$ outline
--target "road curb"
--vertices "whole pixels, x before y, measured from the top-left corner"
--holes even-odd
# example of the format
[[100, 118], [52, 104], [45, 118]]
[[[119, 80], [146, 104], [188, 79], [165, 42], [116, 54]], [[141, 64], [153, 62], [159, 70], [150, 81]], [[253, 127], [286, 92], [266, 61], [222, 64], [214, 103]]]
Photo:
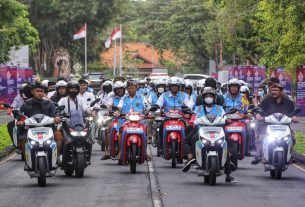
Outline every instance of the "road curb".
[[6, 147], [3, 151], [0, 152], [0, 163], [8, 157], [14, 153], [14, 149], [13, 148], [9, 146], [10, 147]]
[[6, 156], [1, 158], [0, 161], [0, 165], [4, 164], [5, 163], [16, 156], [17, 155], [13, 150], [11, 153]]
[[154, 207], [163, 207], [162, 197], [161, 195], [160, 188], [157, 175], [153, 161], [152, 151], [151, 150], [151, 146], [149, 145], [147, 150], [148, 154], [152, 159], [149, 161], [147, 161], [148, 171], [149, 173], [150, 185], [152, 197], [152, 202]]

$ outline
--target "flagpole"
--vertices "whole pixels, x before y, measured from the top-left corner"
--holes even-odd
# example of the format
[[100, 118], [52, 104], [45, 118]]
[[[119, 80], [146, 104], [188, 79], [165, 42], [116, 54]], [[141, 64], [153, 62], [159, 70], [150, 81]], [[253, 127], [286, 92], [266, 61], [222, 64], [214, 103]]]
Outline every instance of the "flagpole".
[[85, 38], [85, 73], [87, 73], [87, 25], [85, 22], [85, 29], [86, 33]]
[[116, 75], [116, 61], [117, 63], [116, 59], [116, 55], [117, 57], [116, 52], [116, 39], [115, 42], [114, 52], [113, 65], [113, 77], [117, 76]]
[[120, 38], [120, 70], [119, 73], [121, 77], [122, 75], [122, 34], [123, 36], [122, 29], [122, 25], [120, 24], [121, 37]]

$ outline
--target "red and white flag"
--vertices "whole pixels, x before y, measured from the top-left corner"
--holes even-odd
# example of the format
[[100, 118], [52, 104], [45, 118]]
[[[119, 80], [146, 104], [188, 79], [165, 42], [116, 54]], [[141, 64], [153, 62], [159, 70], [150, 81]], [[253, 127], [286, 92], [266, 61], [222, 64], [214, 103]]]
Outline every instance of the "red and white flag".
[[110, 48], [112, 41], [113, 40], [115, 40], [121, 38], [122, 36], [121, 26], [117, 26], [119, 27], [114, 28], [111, 34], [107, 39], [105, 42], [105, 46], [106, 48]]
[[77, 33], [73, 35], [73, 40], [76, 40], [81, 38], [85, 38], [86, 36], [87, 31], [86, 24], [77, 32]]

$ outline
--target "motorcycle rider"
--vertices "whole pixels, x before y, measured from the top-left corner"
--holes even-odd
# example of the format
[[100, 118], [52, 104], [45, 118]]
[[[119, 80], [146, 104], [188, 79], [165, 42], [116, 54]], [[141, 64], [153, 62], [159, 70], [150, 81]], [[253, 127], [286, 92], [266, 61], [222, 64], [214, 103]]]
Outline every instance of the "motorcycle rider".
[[79, 90], [79, 94], [78, 96], [84, 99], [86, 103], [87, 106], [90, 106], [91, 102], [95, 100], [95, 97], [93, 93], [87, 91], [88, 89], [88, 81], [85, 79], [81, 79], [77, 82], [79, 82], [79, 86], [80, 86]]
[[[113, 84], [113, 88], [114, 96], [110, 97], [109, 98], [107, 104], [108, 110], [111, 111], [113, 106], [119, 107], [118, 106], [122, 98], [125, 94], [125, 84], [121, 81], [117, 81]], [[107, 134], [105, 145], [106, 148], [105, 153], [106, 154], [102, 155], [101, 160], [106, 160], [110, 158], [109, 146], [110, 136], [112, 136], [108, 133], [105, 134]], [[108, 128], [109, 130], [111, 127], [111, 123], [109, 123]]]
[[[33, 97], [25, 101], [22, 105], [20, 109], [20, 112], [24, 114], [27, 117], [31, 117], [34, 115], [39, 114], [43, 114], [50, 117], [54, 117], [54, 121], [57, 125], [61, 121], [59, 117], [56, 113], [56, 108], [53, 102], [49, 100], [44, 99], [45, 93], [44, 94], [45, 87], [39, 82], [37, 82], [30, 87], [32, 87], [31, 92], [33, 96]], [[27, 131], [23, 128], [21, 131], [20, 135], [21, 143], [21, 148], [23, 151], [27, 136]], [[15, 125], [20, 126], [24, 124], [24, 121], [17, 121]], [[55, 135], [55, 139], [57, 138]]]
[[[289, 115], [290, 114], [294, 111], [295, 107], [293, 102], [289, 98], [285, 98], [285, 94], [283, 92], [283, 86], [279, 83], [273, 83], [271, 87], [269, 87], [270, 89], [271, 95], [267, 95], [262, 101], [259, 105], [261, 109], [265, 114], [256, 113], [256, 117], [257, 121], [261, 121], [261, 122], [265, 121], [263, 116], [268, 116], [275, 113], [281, 113], [285, 115]], [[261, 150], [261, 144], [262, 140], [265, 136], [266, 129], [266, 125], [264, 124], [263, 123], [258, 134], [258, 139], [256, 143], [256, 155], [254, 159], [251, 163], [251, 164], [255, 165], [259, 163], [262, 159]], [[295, 132], [291, 131], [293, 146], [294, 146], [296, 142], [295, 138], [294, 133]], [[298, 122], [297, 116], [293, 116], [292, 119], [293, 122]]]
[[57, 82], [55, 86], [56, 90], [55, 94], [50, 98], [53, 102], [58, 103], [60, 99], [66, 96], [66, 94], [67, 82], [63, 80], [61, 80]]
[[241, 86], [240, 91], [240, 92], [242, 95], [242, 104], [246, 107], [248, 107], [250, 104], [250, 90], [248, 86], [245, 85]]
[[195, 93], [193, 84], [191, 80], [185, 80], [185, 85], [184, 90], [186, 94], [187, 94], [189, 99], [192, 99], [195, 104], [197, 98], [197, 94]]
[[240, 84], [239, 80], [235, 79], [231, 79], [228, 83], [227, 88], [228, 86], [228, 90], [227, 93], [223, 95], [224, 100], [224, 104], [225, 110], [227, 110], [231, 108], [236, 108], [240, 110], [242, 109], [243, 105], [242, 100], [242, 96], [239, 91], [240, 91]]
[[[128, 95], [125, 95], [120, 101], [118, 105], [118, 106], [123, 114], [127, 114], [130, 112], [140, 112], [141, 114], [145, 114], [146, 109], [150, 106], [149, 105], [146, 100], [143, 96], [137, 93], [137, 82], [134, 80], [128, 80], [126, 84]], [[119, 144], [121, 145], [122, 143], [122, 139], [121, 126], [124, 124], [125, 120], [121, 119], [119, 121], [118, 128], [120, 128], [120, 133], [118, 139]], [[151, 157], [147, 157], [148, 161]], [[118, 157], [120, 158], [120, 151]]]
[[185, 80], [182, 78], [180, 78], [180, 84], [179, 91], [181, 92], [185, 92], [185, 88], [186, 84]]
[[101, 99], [100, 104], [105, 104], [105, 106], [108, 102], [110, 93], [112, 92], [113, 84], [111, 80], [107, 80], [103, 82], [102, 85], [102, 89], [103, 93], [100, 94], [99, 98]]
[[199, 80], [196, 84], [196, 88], [198, 96], [199, 95], [201, 95], [201, 90], [204, 88], [206, 79], [203, 79]]
[[[15, 98], [11, 106], [14, 109], [20, 109], [23, 103], [28, 99], [32, 97], [31, 89], [31, 84], [28, 82], [24, 82], [21, 86], [19, 90], [19, 93]], [[10, 137], [12, 141], [13, 144], [13, 129], [15, 126], [15, 120], [11, 120], [13, 121], [8, 122], [7, 127]], [[16, 147], [18, 147], [17, 145]]]
[[[58, 103], [59, 106], [65, 106], [64, 113], [70, 115], [69, 121], [69, 125], [73, 127], [76, 125], [81, 124], [79, 125], [84, 125], [84, 115], [88, 107], [84, 99], [79, 96], [80, 88], [80, 84], [76, 81], [69, 81], [67, 85], [67, 96], [60, 99]], [[56, 140], [58, 151], [59, 152], [61, 152], [63, 141], [63, 136], [61, 136], [60, 139]]]
[[[205, 87], [211, 87], [216, 90], [216, 89], [217, 89], [217, 82], [214, 78], [210, 77], [209, 77], [205, 79], [204, 78], [205, 82], [202, 89]], [[218, 94], [217, 91], [216, 92], [216, 104], [219, 105], [223, 106], [224, 101], [223, 96], [220, 91]], [[201, 105], [203, 105], [203, 100], [202, 95], [198, 95], [196, 99], [196, 106]]]

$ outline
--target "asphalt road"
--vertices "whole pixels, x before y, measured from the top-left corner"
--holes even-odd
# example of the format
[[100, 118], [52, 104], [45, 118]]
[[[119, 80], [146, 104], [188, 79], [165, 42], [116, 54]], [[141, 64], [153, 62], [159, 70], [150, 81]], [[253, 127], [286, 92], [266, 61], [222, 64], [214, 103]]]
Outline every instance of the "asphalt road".
[[[47, 180], [48, 186], [44, 188], [38, 187], [36, 179], [30, 179], [28, 175], [23, 171], [23, 162], [19, 160], [18, 156], [5, 163], [0, 165], [0, 207], [25, 206], [37, 206], [52, 207], [71, 206], [75, 207], [80, 206], [115, 206], [148, 207], [152, 206], [152, 202], [149, 177], [148, 168], [146, 163], [138, 166], [138, 173], [135, 175], [129, 174], [129, 166], [117, 166], [116, 162], [111, 160], [105, 161], [100, 161], [100, 153], [96, 144], [92, 159], [92, 165], [86, 169], [84, 178], [79, 179], [66, 177], [61, 170], [57, 171], [56, 176]], [[203, 184], [203, 177], [198, 177], [194, 168], [187, 173], [181, 171], [183, 165], [179, 165], [175, 170], [170, 167], [170, 161], [167, 161], [162, 158], [154, 156], [153, 160], [158, 180], [161, 190], [162, 200], [165, 207], [181, 207], [190, 206], [195, 207], [199, 206], [212, 207], [216, 206], [237, 207], [274, 207], [289, 206], [300, 207], [305, 207], [305, 172], [292, 166], [283, 175], [283, 180], [275, 180], [270, 178], [269, 173], [265, 173], [261, 165], [253, 166], [249, 164], [252, 158], [247, 158], [240, 162], [238, 171], [232, 174], [239, 183], [233, 184], [226, 184], [224, 176], [218, 177], [216, 186], [210, 186]], [[156, 154], [154, 148], [152, 154]]]

